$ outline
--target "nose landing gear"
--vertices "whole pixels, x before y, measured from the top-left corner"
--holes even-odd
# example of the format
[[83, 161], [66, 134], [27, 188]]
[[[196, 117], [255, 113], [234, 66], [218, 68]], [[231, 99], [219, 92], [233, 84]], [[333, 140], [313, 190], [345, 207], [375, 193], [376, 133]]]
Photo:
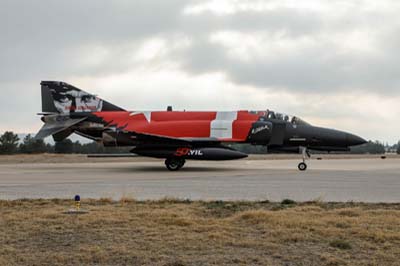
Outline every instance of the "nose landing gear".
[[168, 170], [173, 171], [177, 171], [181, 169], [184, 165], [185, 163], [185, 159], [177, 158], [169, 158], [165, 160], [165, 164]]
[[298, 164], [298, 169], [301, 171], [305, 171], [307, 168], [307, 164], [304, 162], [302, 162]]
[[311, 158], [311, 156], [309, 152], [308, 153], [307, 148], [303, 147], [301, 147], [302, 151], [302, 162], [298, 164], [298, 169], [301, 171], [305, 171], [307, 169], [307, 165], [305, 161], [306, 161], [307, 157], [310, 158]]

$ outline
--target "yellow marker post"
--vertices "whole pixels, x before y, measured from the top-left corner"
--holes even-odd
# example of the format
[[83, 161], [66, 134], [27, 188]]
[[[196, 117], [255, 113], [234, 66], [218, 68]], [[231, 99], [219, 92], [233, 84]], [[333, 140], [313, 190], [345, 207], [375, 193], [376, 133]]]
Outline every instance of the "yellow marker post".
[[88, 210], [82, 209], [81, 208], [81, 199], [79, 195], [75, 195], [74, 200], [74, 202], [75, 208], [72, 208], [65, 212], [63, 213], [66, 214], [85, 214], [89, 212]]
[[75, 207], [78, 212], [80, 209], [81, 204], [80, 201], [80, 196], [78, 195], [76, 195], [74, 199], [75, 199]]

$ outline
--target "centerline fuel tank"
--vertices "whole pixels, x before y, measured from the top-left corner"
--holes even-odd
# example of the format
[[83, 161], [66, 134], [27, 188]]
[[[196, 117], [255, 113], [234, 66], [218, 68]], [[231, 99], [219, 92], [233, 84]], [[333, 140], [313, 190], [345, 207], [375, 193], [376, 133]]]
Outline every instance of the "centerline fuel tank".
[[231, 160], [244, 158], [248, 156], [247, 154], [231, 149], [224, 147], [214, 147], [198, 148], [182, 147], [166, 149], [161, 149], [153, 147], [137, 147], [130, 151], [139, 155], [158, 158], [177, 158], [197, 160]]

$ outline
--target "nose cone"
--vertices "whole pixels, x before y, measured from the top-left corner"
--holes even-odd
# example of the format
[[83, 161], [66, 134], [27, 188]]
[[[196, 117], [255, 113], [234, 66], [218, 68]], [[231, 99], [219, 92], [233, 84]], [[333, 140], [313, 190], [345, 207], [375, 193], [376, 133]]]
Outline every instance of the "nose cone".
[[368, 142], [366, 140], [356, 135], [348, 133], [346, 133], [346, 141], [348, 146], [354, 146], [363, 144]]

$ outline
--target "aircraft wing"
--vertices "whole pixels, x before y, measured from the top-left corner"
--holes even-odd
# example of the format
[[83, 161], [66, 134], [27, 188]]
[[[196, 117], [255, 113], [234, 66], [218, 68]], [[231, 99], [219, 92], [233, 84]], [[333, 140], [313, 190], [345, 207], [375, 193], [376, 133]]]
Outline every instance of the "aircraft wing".
[[131, 131], [104, 131], [103, 134], [103, 140], [109, 140], [112, 142], [118, 139], [128, 143], [133, 140], [137, 143], [137, 146], [149, 146], [160, 145], [168, 147], [169, 146], [190, 146], [195, 147], [199, 146], [204, 147], [213, 147], [221, 145], [221, 141], [215, 138], [178, 138], [172, 137], [153, 134], [133, 132]]
[[213, 146], [218, 145], [221, 143], [218, 139], [214, 138], [177, 138], [158, 135], [143, 133], [133, 133], [139, 141], [148, 142], [155, 143], [153, 142], [160, 143], [165, 143], [181, 145], [186, 144], [197, 146], [198, 145], [206, 146], [209, 145]]

